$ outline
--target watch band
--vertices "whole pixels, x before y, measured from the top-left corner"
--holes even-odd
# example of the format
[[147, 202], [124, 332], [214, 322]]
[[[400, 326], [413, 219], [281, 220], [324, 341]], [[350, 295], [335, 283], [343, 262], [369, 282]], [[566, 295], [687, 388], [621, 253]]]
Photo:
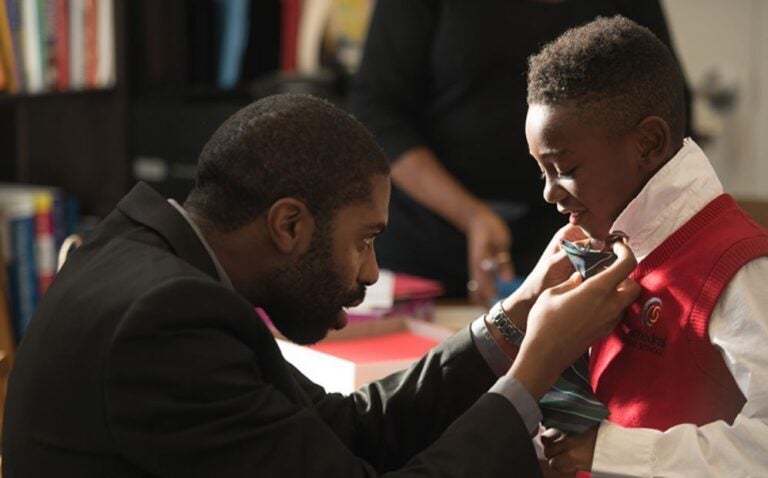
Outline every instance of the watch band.
[[499, 301], [490, 309], [487, 315], [498, 329], [504, 338], [513, 345], [518, 347], [522, 344], [525, 334], [526, 333], [522, 330], [507, 316], [502, 307], [502, 301]]

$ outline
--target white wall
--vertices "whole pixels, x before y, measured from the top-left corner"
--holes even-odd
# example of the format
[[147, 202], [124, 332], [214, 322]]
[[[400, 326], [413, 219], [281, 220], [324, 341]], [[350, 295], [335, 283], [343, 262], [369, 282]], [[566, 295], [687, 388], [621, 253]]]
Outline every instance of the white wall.
[[[694, 106], [694, 126], [712, 136], [712, 141], [705, 148], [727, 191], [739, 197], [768, 199], [768, 0], [663, 0], [674, 42], [690, 84], [697, 96]], [[737, 99], [732, 111], [718, 112], [707, 103], [702, 90], [703, 79], [712, 71], [720, 71], [723, 87], [736, 89]]]

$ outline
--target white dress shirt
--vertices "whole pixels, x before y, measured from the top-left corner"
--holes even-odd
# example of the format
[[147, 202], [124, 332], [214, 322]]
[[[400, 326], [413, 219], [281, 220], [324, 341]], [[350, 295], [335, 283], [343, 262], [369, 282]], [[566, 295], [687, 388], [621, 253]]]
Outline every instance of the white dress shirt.
[[[711, 341], [720, 352], [737, 385], [746, 398], [746, 403], [731, 426], [721, 420], [699, 427], [689, 424], [678, 425], [664, 432], [643, 428], [625, 428], [605, 420], [599, 427], [592, 468], [592, 476], [690, 477], [768, 477], [768, 293], [768, 256], [751, 261], [739, 270], [726, 287], [711, 315], [708, 332]], [[613, 228], [629, 234], [629, 243], [639, 262], [712, 200], [723, 193], [722, 186], [704, 153], [692, 140], [687, 139], [683, 147], [648, 183], [617, 219]]]

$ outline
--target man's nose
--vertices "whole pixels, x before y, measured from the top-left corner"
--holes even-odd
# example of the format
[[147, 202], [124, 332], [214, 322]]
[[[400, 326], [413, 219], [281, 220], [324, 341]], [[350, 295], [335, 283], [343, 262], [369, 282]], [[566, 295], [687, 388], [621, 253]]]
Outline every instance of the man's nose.
[[361, 267], [358, 277], [358, 282], [366, 286], [369, 286], [373, 284], [378, 280], [379, 274], [379, 267], [374, 249], [365, 259]]

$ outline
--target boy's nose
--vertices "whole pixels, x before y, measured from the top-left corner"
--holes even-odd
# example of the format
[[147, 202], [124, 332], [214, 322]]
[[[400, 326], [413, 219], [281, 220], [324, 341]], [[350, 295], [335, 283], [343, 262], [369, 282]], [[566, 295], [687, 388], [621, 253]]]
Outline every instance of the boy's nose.
[[543, 191], [543, 196], [546, 202], [552, 204], [556, 204], [565, 197], [567, 193], [557, 182], [552, 180], [548, 175], [545, 179], [545, 183]]

